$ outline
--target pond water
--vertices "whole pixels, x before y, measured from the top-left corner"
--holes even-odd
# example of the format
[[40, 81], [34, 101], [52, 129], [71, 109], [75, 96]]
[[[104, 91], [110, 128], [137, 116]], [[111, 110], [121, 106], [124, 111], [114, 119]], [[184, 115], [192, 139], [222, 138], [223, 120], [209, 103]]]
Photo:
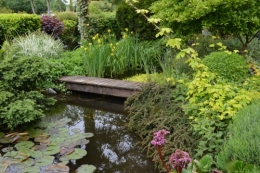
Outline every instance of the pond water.
[[67, 124], [70, 130], [75, 129], [75, 128], [79, 129], [83, 132], [89, 132], [94, 133], [93, 137], [89, 138], [90, 142], [86, 146], [87, 155], [79, 160], [71, 161], [68, 165], [73, 173], [81, 164], [90, 164], [96, 166], [97, 170], [94, 172], [101, 173], [141, 173], [139, 172], [148, 173], [158, 173], [158, 169], [154, 169], [154, 165], [152, 161], [146, 157], [145, 153], [139, 144], [137, 143], [141, 141], [138, 135], [128, 130], [126, 126], [128, 120], [128, 116], [124, 111], [123, 103], [125, 99], [116, 99], [98, 98], [95, 96], [74, 96], [76, 95], [65, 98], [64, 101], [60, 101], [46, 118], [51, 120], [55, 120], [67, 117], [73, 120]]

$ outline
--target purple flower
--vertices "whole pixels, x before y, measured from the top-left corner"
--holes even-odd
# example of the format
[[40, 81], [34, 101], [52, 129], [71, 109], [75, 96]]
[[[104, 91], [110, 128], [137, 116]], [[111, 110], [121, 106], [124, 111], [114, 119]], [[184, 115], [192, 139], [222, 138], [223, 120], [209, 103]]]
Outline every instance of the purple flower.
[[154, 133], [154, 137], [152, 141], [151, 142], [152, 145], [157, 146], [162, 146], [166, 141], [165, 136], [171, 132], [164, 130], [166, 129], [161, 129], [163, 130], [160, 130]]
[[192, 160], [187, 152], [185, 152], [181, 150], [177, 149], [175, 152], [175, 153], [172, 154], [170, 158], [170, 163], [173, 169], [176, 169], [177, 172], [181, 172], [183, 168], [186, 168], [188, 164], [192, 162]]

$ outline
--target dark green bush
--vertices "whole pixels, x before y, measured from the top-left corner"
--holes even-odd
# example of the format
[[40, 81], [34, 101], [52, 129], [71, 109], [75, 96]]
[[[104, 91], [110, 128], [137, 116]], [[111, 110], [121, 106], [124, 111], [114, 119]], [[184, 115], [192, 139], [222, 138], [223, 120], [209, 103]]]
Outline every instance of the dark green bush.
[[29, 32], [34, 31], [41, 28], [41, 23], [40, 25], [41, 20], [40, 16], [31, 14], [1, 14], [0, 17], [0, 45], [2, 45], [5, 40], [6, 37], [11, 39], [19, 35], [23, 35]]
[[78, 22], [73, 20], [67, 20], [67, 19], [62, 21], [64, 25], [64, 29], [62, 34], [60, 38], [64, 45], [65, 45], [66, 49], [72, 50], [78, 46], [78, 44], [80, 37], [79, 30], [78, 32], [77, 26]]
[[210, 70], [216, 73], [226, 80], [231, 81], [237, 82], [238, 81], [242, 81], [246, 78], [249, 77], [249, 69], [247, 64], [245, 58], [237, 54], [233, 53], [230, 54], [225, 52], [213, 52], [202, 60], [205, 65], [209, 67]]
[[128, 125], [131, 129], [135, 131], [141, 136], [142, 140], [141, 144], [142, 144], [144, 148], [148, 149], [147, 152], [148, 156], [153, 157], [153, 160], [158, 163], [160, 162], [156, 149], [151, 145], [151, 141], [153, 138], [153, 132], [163, 129], [170, 131], [170, 134], [166, 137], [168, 142], [162, 147], [165, 160], [168, 161], [169, 157], [176, 149], [180, 149], [184, 150], [188, 152], [192, 155], [194, 154], [194, 149], [197, 144], [197, 138], [193, 135], [191, 125], [187, 115], [186, 117], [182, 109], [182, 105], [185, 97], [186, 90], [184, 86], [180, 85], [175, 86], [168, 84], [147, 84], [142, 90], [142, 91], [128, 98], [126, 102], [125, 101], [126, 108], [129, 112], [130, 120]]
[[[125, 31], [125, 28], [128, 28], [130, 32], [131, 31], [132, 31], [138, 34], [141, 41], [142, 40], [153, 40], [157, 38], [155, 36], [157, 32], [152, 24], [147, 22], [147, 20], [142, 15], [137, 13], [135, 9], [126, 3], [127, 2], [122, 1], [118, 6], [117, 13], [116, 11], [116, 16], [118, 24], [121, 29], [121, 31]], [[141, 0], [143, 1], [139, 1], [139, 3], [135, 4], [139, 9], [148, 9], [148, 7], [156, 0]], [[148, 16], [151, 14], [147, 14]]]
[[233, 160], [238, 160], [255, 165], [260, 166], [260, 153], [259, 149], [260, 137], [260, 125], [259, 127], [260, 121], [260, 100], [257, 100], [250, 105], [244, 108], [239, 112], [237, 114], [234, 119], [233, 123], [229, 127], [229, 136], [224, 145], [222, 150], [219, 155], [222, 161], [226, 163]]

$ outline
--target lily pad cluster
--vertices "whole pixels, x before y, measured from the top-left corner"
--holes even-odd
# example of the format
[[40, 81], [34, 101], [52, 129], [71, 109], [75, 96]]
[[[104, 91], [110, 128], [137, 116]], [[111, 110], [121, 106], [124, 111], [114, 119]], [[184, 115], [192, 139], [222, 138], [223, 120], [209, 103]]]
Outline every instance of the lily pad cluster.
[[[0, 173], [26, 173], [30, 172], [37, 173], [53, 173], [57, 172], [62, 173], [68, 173], [70, 169], [67, 165], [70, 160], [77, 160], [83, 158], [87, 153], [85, 149], [82, 149], [82, 147], [90, 142], [86, 139], [93, 136], [93, 133], [82, 133], [81, 130], [77, 129], [72, 130], [73, 134], [71, 135], [69, 134], [69, 130], [66, 126], [71, 120], [67, 118], [63, 118], [55, 122], [41, 122], [36, 125], [32, 128], [20, 133], [18, 132], [7, 134], [0, 132], [0, 148], [4, 154], [2, 156], [0, 153]], [[78, 173], [93, 173], [96, 169], [96, 167], [92, 165], [82, 165], [75, 171]]]

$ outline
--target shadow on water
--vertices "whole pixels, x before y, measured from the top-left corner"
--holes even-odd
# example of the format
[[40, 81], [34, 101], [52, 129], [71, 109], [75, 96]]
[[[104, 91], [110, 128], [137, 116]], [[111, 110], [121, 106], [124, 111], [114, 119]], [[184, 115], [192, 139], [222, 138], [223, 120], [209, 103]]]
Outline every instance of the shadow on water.
[[129, 131], [125, 125], [128, 123], [128, 118], [123, 105], [124, 99], [116, 98], [105, 98], [101, 96], [77, 94], [66, 98], [66, 101], [59, 102], [54, 110], [50, 112], [49, 116], [45, 117], [48, 119], [59, 119], [63, 117], [67, 117], [73, 120], [68, 125], [70, 130], [77, 128], [84, 132], [90, 132], [94, 133], [94, 137], [89, 138], [90, 142], [86, 146], [87, 155], [83, 158], [79, 160], [70, 162], [69, 165], [71, 171], [75, 171], [81, 164], [91, 164], [97, 167], [96, 173], [158, 173], [158, 170], [154, 169], [154, 165], [151, 159], [147, 158], [141, 147], [138, 143], [141, 139], [136, 134]]

